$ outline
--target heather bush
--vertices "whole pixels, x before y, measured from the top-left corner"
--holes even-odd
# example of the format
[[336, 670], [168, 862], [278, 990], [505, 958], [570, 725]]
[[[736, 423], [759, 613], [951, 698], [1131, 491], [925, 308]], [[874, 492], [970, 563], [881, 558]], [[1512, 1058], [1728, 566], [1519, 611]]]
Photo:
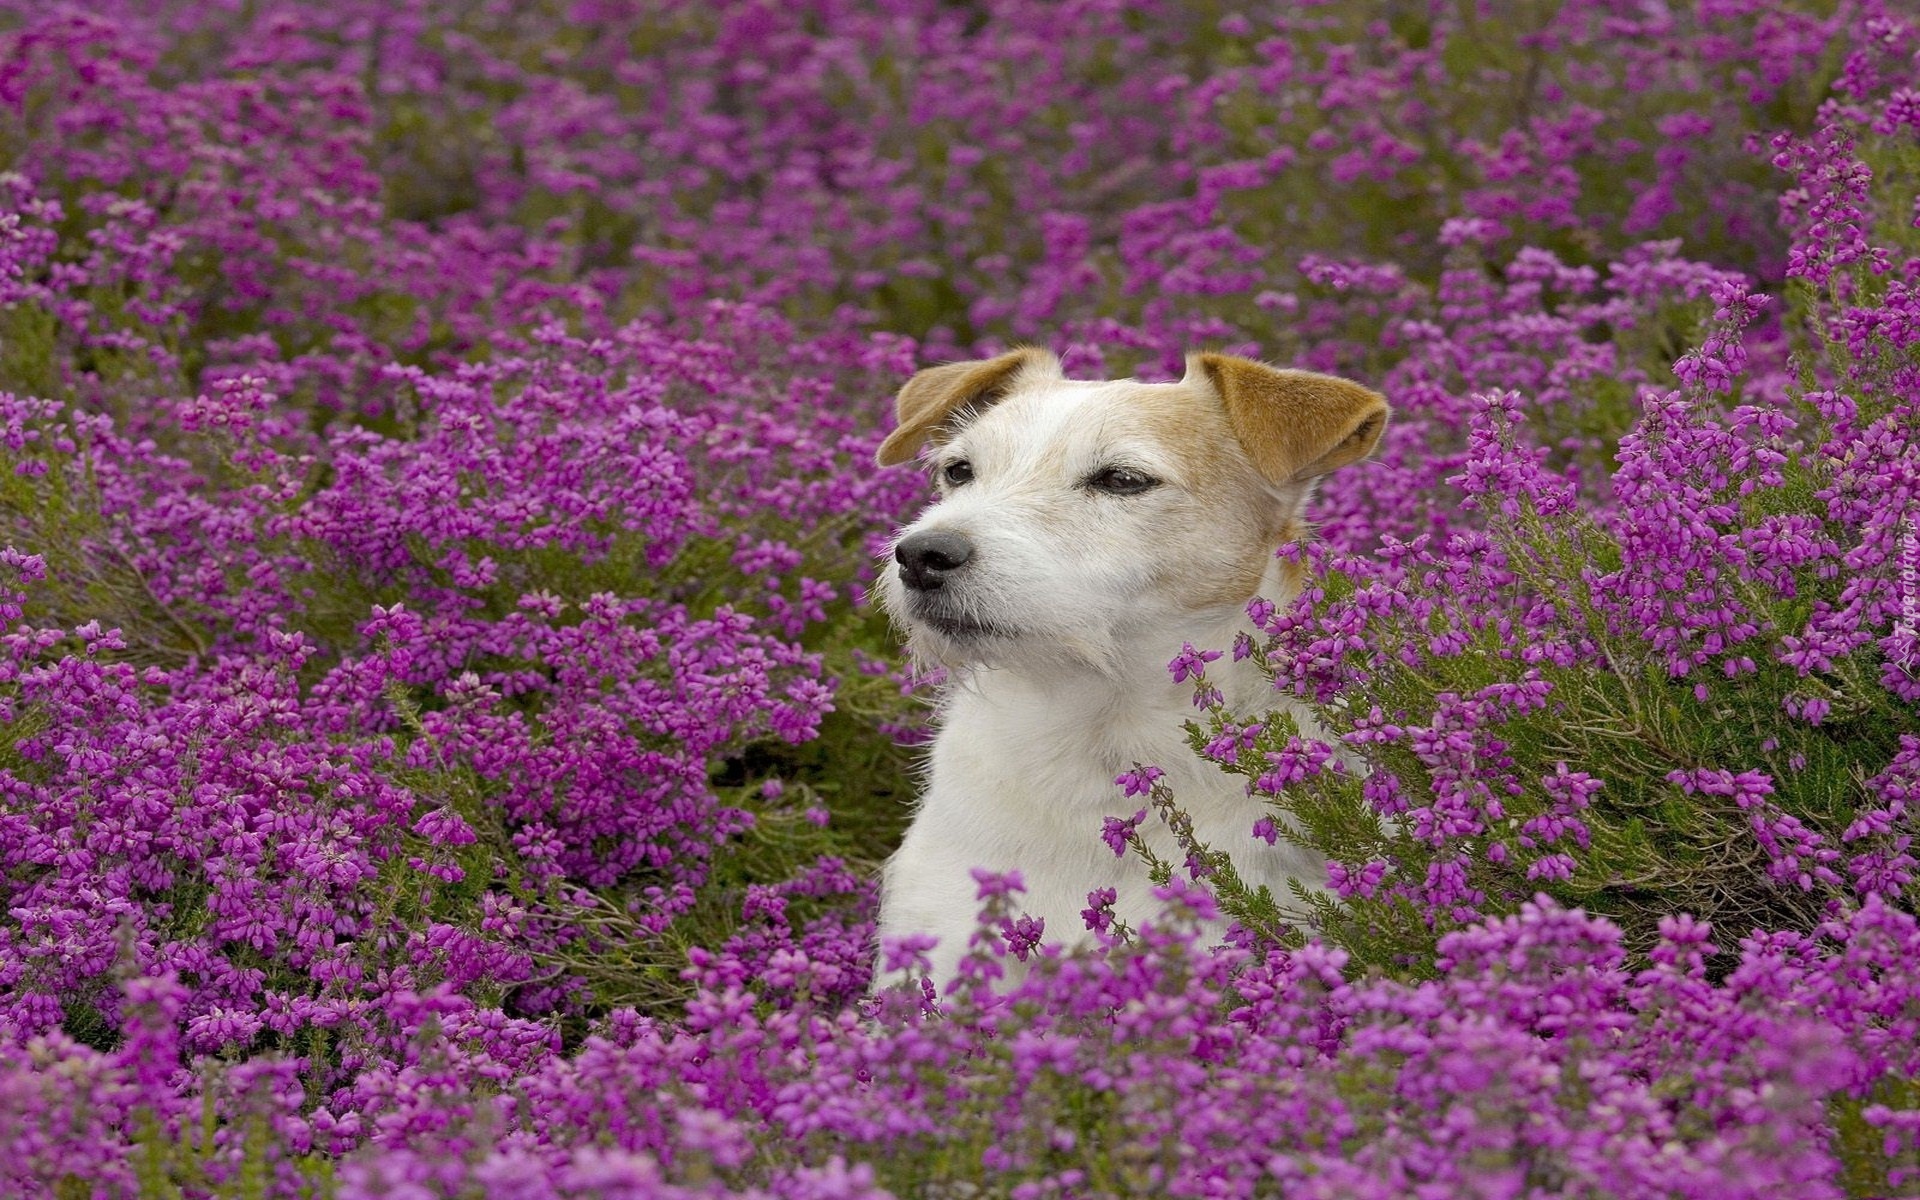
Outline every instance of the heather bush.
[[[50, 401], [14, 401], [17, 537], [60, 550], [19, 563], [41, 586], [23, 596], [11, 655], [15, 918], [27, 952], [7, 1001], [19, 1029], [34, 1033], [101, 989], [118, 930], [131, 920], [142, 958], [208, 976], [187, 1010], [393, 982], [388, 969], [481, 984], [490, 996], [544, 1013], [580, 978], [542, 989], [527, 954], [605, 953], [569, 913], [590, 907], [626, 944], [659, 934], [692, 906], [712, 854], [764, 815], [802, 843], [808, 803], [768, 779], [762, 800], [723, 802], [715, 769], [763, 744], [812, 740], [832, 705], [821, 657], [792, 641], [812, 626], [852, 623], [850, 590], [800, 573], [826, 563], [853, 579], [892, 481], [851, 482], [836, 494], [761, 496], [767, 472], [843, 455], [830, 419], [751, 458], [712, 440], [750, 376], [714, 373], [693, 344], [634, 326], [618, 351], [553, 336], [537, 359], [495, 359], [449, 377], [396, 367], [404, 436], [338, 425], [292, 457], [275, 446], [272, 397], [245, 375], [175, 409], [182, 430], [211, 433], [207, 464], [169, 457]], [[147, 625], [76, 623], [103, 595], [148, 610]], [[75, 887], [94, 889], [82, 929], [56, 924]], [[760, 591], [715, 595], [712, 573], [750, 572]], [[678, 387], [712, 396], [693, 413], [662, 403]], [[367, 944], [399, 935], [420, 942], [393, 961]], [[751, 316], [731, 322], [741, 351], [755, 334]], [[827, 385], [794, 377], [782, 385], [805, 397]], [[486, 931], [442, 924], [449, 913]]]
[[[1914, 442], [1920, 28], [1886, 5], [1352, 4], [1239, 13], [1206, 3], [342, 3], [0, 5], [0, 1192], [25, 1195], [337, 1196], [1863, 1196], [1907, 1194], [1920, 1179], [1920, 986], [1909, 803], [1920, 784], [1920, 454]], [[1199, 687], [1194, 749], [1248, 778], [1251, 837], [1301, 837], [1330, 856], [1328, 891], [1249, 895], [1210, 846], [1159, 864], [1166, 919], [1127, 931], [1090, 895], [1097, 951], [1063, 955], [1018, 916], [1019, 879], [981, 876], [981, 926], [960, 992], [938, 1006], [906, 987], [870, 999], [872, 873], [904, 822], [921, 704], [864, 587], [921, 481], [871, 467], [888, 396], [916, 366], [1026, 338], [1056, 345], [1075, 372], [1167, 372], [1199, 344], [1357, 375], [1390, 395], [1397, 417], [1375, 464], [1334, 478], [1314, 503], [1313, 587], [1289, 610], [1255, 602], [1256, 639], [1181, 655]], [[1211, 652], [1256, 656], [1340, 744], [1204, 704]], [[1107, 837], [1181, 813], [1145, 763], [1117, 782]], [[1236, 919], [1227, 946], [1200, 943], [1195, 915]]]
[[[1315, 923], [1371, 962], [1428, 969], [1431, 953], [1409, 948], [1543, 890], [1620, 921], [1632, 946], [1650, 945], [1663, 918], [1682, 910], [1724, 926], [1806, 930], [1866, 896], [1912, 904], [1911, 826], [1904, 807], [1920, 742], [1920, 664], [1909, 588], [1920, 502], [1915, 486], [1909, 289], [1887, 267], [1920, 247], [1909, 222], [1914, 155], [1895, 135], [1831, 125], [1812, 138], [1776, 138], [1772, 160], [1826, 208], [1817, 219], [1789, 208], [1791, 309], [1776, 327], [1762, 326], [1770, 301], [1735, 276], [1710, 277], [1700, 340], [1673, 365], [1679, 388], [1641, 387], [1638, 420], [1618, 444], [1617, 468], [1601, 483], [1582, 468], [1579, 441], [1528, 430], [1533, 407], [1521, 391], [1491, 390], [1477, 397], [1465, 455], [1436, 504], [1456, 503], [1479, 521], [1385, 541], [1378, 555], [1303, 546], [1321, 580], [1292, 612], [1260, 611], [1272, 641], [1256, 648], [1282, 687], [1327, 704], [1331, 728], [1374, 769], [1363, 778], [1282, 720], [1249, 733], [1215, 710], [1195, 743], [1303, 818], [1307, 840], [1333, 856], [1333, 898], [1301, 896]], [[1595, 398], [1562, 371], [1544, 421], [1608, 404], [1614, 379]], [[1800, 348], [1790, 364], [1769, 341]]]

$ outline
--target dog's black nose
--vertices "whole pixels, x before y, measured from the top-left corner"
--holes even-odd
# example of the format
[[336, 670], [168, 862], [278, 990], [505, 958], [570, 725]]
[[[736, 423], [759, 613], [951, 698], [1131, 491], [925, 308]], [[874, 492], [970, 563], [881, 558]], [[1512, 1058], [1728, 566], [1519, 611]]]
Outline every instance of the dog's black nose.
[[903, 539], [896, 545], [894, 556], [899, 564], [902, 581], [910, 589], [917, 591], [937, 590], [942, 586], [946, 576], [962, 566], [973, 556], [973, 544], [963, 535], [945, 530], [929, 530], [913, 534]]

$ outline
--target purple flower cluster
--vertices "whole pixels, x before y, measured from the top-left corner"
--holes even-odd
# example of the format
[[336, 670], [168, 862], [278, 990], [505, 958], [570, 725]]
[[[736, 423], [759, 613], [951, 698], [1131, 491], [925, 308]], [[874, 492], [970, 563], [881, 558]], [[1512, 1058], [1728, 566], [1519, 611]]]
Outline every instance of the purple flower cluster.
[[[1878, 1081], [1913, 1076], [1920, 1037], [1913, 1005], [1920, 936], [1912, 917], [1874, 901], [1809, 935], [1754, 934], [1722, 982], [1709, 980], [1710, 928], [1683, 916], [1665, 921], [1643, 967], [1630, 967], [1616, 927], [1545, 900], [1442, 939], [1428, 981], [1349, 980], [1342, 951], [1196, 947], [1189, 920], [1211, 905], [1206, 893], [1168, 886], [1168, 921], [1098, 956], [1032, 955], [1022, 983], [996, 992], [1003, 950], [984, 946], [965, 964], [970, 986], [936, 1017], [899, 992], [871, 1020], [805, 993], [774, 1007], [758, 984], [711, 985], [671, 1025], [616, 1012], [566, 1055], [540, 1025], [487, 1013], [446, 995], [396, 994], [422, 1028], [401, 1064], [364, 1071], [355, 1112], [303, 1109], [299, 1073], [262, 1060], [229, 1070], [219, 1086], [233, 1116], [213, 1140], [254, 1138], [250, 1159], [265, 1176], [368, 1135], [383, 1152], [349, 1156], [333, 1183], [342, 1198], [473, 1188], [510, 1195], [874, 1197], [982, 1167], [1013, 1194], [1257, 1194], [1277, 1187], [1311, 1196], [1582, 1194], [1673, 1196], [1846, 1195], [1835, 1179], [1836, 1138], [1867, 1136], [1906, 1146], [1909, 1114], [1869, 1100]], [[125, 1041], [112, 1052], [65, 1046], [59, 1074], [15, 1069], [0, 1106], [14, 1117], [54, 1103], [98, 1135], [169, 1114], [142, 1108], [181, 1059], [177, 984], [150, 981], [130, 991]], [[66, 1142], [16, 1141], [15, 1170], [73, 1153]], [[85, 1160], [105, 1185], [132, 1174], [104, 1148]], [[1017, 897], [1017, 880], [982, 881], [989, 914]], [[823, 965], [794, 953], [774, 989], [819, 972]], [[769, 1168], [761, 1159], [768, 1144], [807, 1148]], [[1124, 1131], [1125, 1142], [1089, 1148], [1086, 1136]], [[1094, 1104], [1107, 1118], [1089, 1129], [1077, 1104]]]
[[[1373, 554], [1329, 542], [1309, 549], [1327, 575], [1291, 613], [1256, 608], [1274, 641], [1263, 651], [1281, 686], [1333, 705], [1333, 725], [1383, 770], [1346, 789], [1347, 801], [1397, 823], [1364, 865], [1337, 854], [1336, 891], [1346, 897], [1353, 878], [1426, 916], [1465, 922], [1512, 905], [1541, 880], [1571, 881], [1570, 897], [1617, 915], [1643, 940], [1673, 907], [1767, 923], [1767, 911], [1804, 929], [1846, 898], [1902, 896], [1909, 874], [1911, 829], [1884, 802], [1903, 786], [1920, 668], [1913, 646], [1911, 559], [1920, 522], [1912, 342], [1880, 331], [1905, 328], [1913, 300], [1890, 251], [1862, 233], [1876, 210], [1909, 208], [1910, 197], [1873, 195], [1862, 143], [1842, 131], [1860, 116], [1838, 100], [1824, 111], [1834, 123], [1816, 139], [1777, 139], [1774, 163], [1794, 176], [1781, 204], [1795, 244], [1787, 275], [1814, 279], [1813, 250], [1844, 236], [1848, 273], [1819, 275], [1833, 298], [1795, 313], [1804, 329], [1763, 322], [1773, 305], [1736, 277], [1688, 270], [1686, 287], [1712, 304], [1700, 343], [1673, 362], [1678, 389], [1640, 385], [1636, 418], [1617, 435], [1617, 466], [1602, 476], [1586, 470], [1584, 441], [1550, 436], [1561, 415], [1506, 389], [1475, 395], [1453, 488], [1482, 522], [1403, 538], [1375, 523], [1359, 531], [1379, 540]], [[1619, 884], [1626, 868], [1658, 892]], [[1279, 742], [1249, 748], [1272, 759]]]
[[[1881, 1195], [1920, 1180], [1920, 935], [1913, 918], [1920, 741], [1920, 239], [1913, 192], [1920, 24], [1880, 0], [1814, 5], [1295, 5], [1255, 16], [1179, 0], [620, 3], [0, 4], [0, 1193], [34, 1195], [659, 1197]], [[1148, 763], [1120, 775], [1099, 839], [1125, 855], [1162, 819], [1189, 840], [1183, 863], [1153, 862], [1167, 918], [1132, 931], [1097, 891], [1083, 914], [1100, 947], [1064, 954], [1020, 908], [1017, 876], [981, 876], [982, 921], [956, 998], [869, 987], [873, 867], [898, 830], [916, 718], [888, 630], [860, 600], [886, 533], [920, 496], [916, 478], [871, 468], [886, 397], [916, 366], [1026, 339], [1056, 344], [1075, 373], [1168, 372], [1201, 344], [1366, 378], [1397, 410], [1377, 462], [1326, 481], [1300, 603], [1251, 610], [1267, 637], [1230, 648], [1318, 707], [1328, 744], [1285, 717], [1220, 713], [1206, 672], [1229, 648], [1183, 646], [1171, 674], [1196, 688], [1195, 752], [1247, 779], [1250, 838], [1303, 837], [1329, 856], [1328, 894], [1248, 895]], [[1220, 948], [1192, 932], [1223, 913], [1236, 927]]]

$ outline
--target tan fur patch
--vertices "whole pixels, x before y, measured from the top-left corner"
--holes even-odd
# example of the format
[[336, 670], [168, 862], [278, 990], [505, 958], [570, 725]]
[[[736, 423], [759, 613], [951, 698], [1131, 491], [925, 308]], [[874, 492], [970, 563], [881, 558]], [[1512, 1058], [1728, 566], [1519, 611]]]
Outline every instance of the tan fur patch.
[[1370, 453], [1384, 431], [1389, 410], [1382, 396], [1351, 381], [1318, 373], [1279, 368], [1231, 355], [1203, 353], [1189, 355], [1186, 382], [1210, 388], [1222, 401], [1233, 430], [1255, 465], [1274, 483], [1312, 478], [1349, 464]]
[[883, 442], [876, 454], [879, 465], [888, 466], [910, 461], [939, 426], [964, 406], [984, 404], [1006, 393], [1025, 377], [1059, 378], [1059, 360], [1048, 351], [1026, 346], [990, 359], [953, 363], [920, 371], [903, 386], [896, 399], [897, 428]]
[[1220, 401], [1212, 393], [1184, 383], [1141, 387], [1136, 409], [1156, 443], [1179, 464], [1183, 483], [1206, 512], [1192, 514], [1193, 522], [1169, 543], [1165, 573], [1178, 583], [1184, 605], [1197, 609], [1245, 603], [1257, 593], [1290, 515], [1263, 485], [1262, 477], [1243, 449]]

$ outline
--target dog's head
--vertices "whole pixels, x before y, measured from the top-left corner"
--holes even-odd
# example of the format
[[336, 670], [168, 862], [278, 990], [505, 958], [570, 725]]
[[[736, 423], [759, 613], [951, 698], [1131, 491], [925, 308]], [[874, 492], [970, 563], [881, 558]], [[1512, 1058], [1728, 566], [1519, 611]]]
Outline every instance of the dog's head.
[[949, 665], [1010, 664], [1067, 658], [1104, 668], [1146, 638], [1156, 643], [1199, 619], [1229, 616], [1258, 593], [1279, 543], [1296, 534], [1303, 508], [1318, 477], [1367, 455], [1384, 430], [1388, 409], [1381, 396], [1349, 381], [1218, 354], [1190, 354], [1185, 377], [1175, 384], [1068, 380], [1051, 353], [1022, 348], [992, 359], [945, 365], [915, 374], [897, 397], [898, 427], [879, 448], [882, 466], [907, 462], [924, 448], [940, 498], [895, 539], [879, 592], [886, 609], [908, 630], [914, 651]]

